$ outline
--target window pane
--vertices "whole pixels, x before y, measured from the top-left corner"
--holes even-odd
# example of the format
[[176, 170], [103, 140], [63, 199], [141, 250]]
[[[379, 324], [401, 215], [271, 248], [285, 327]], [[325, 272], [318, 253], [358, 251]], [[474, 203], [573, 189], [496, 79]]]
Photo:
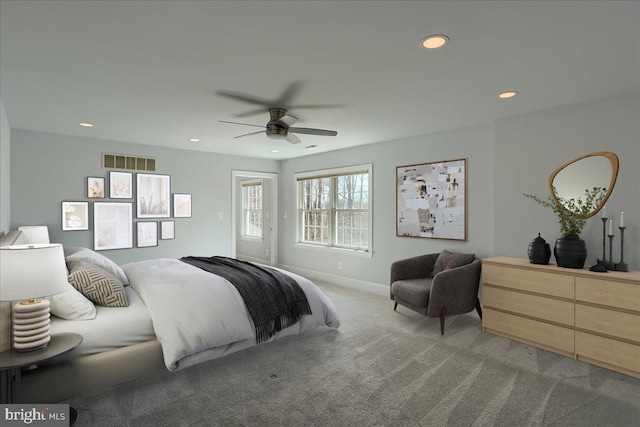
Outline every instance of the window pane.
[[262, 210], [262, 184], [242, 185], [243, 195], [243, 216], [244, 220], [243, 225], [243, 235], [251, 237], [263, 237]]

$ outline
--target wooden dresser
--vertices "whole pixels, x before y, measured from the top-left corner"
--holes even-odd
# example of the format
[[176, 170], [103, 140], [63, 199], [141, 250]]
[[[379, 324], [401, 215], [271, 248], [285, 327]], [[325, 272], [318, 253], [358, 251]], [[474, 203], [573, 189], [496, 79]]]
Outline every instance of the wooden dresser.
[[483, 260], [482, 298], [483, 306], [483, 330], [610, 369], [640, 378], [640, 271], [597, 273], [584, 269], [559, 268], [555, 264], [543, 265], [531, 264], [528, 259], [505, 257], [496, 257]]

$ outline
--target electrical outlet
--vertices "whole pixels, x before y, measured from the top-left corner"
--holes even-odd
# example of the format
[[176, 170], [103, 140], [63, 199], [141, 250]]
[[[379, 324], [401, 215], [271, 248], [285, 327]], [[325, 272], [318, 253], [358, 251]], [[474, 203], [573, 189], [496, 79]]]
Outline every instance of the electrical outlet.
[[287, 216], [287, 212], [283, 212], [283, 218], [285, 218], [286, 220]]
[[343, 269], [343, 262], [339, 261], [338, 264], [338, 269], [341, 270]]
[[270, 255], [270, 251], [269, 250], [265, 250], [264, 252], [264, 256], [265, 255], [269, 256]]

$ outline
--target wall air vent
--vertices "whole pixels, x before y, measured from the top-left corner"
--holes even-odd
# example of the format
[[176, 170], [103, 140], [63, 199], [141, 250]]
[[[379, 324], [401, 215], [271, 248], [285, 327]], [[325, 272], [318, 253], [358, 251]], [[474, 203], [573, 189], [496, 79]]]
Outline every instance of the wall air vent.
[[119, 169], [135, 171], [147, 171], [156, 172], [156, 159], [147, 157], [134, 156], [119, 154], [103, 153], [102, 160], [102, 167], [110, 169]]

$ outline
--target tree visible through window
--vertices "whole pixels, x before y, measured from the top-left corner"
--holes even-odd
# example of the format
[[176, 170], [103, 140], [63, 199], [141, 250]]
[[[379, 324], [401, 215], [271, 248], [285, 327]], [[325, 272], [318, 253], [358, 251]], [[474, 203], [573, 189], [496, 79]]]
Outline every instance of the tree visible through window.
[[263, 187], [261, 182], [251, 182], [253, 183], [242, 184], [243, 200], [243, 231], [242, 235], [248, 237], [263, 238], [263, 214], [262, 189]]
[[308, 178], [298, 177], [298, 186], [299, 196], [298, 200], [299, 218], [298, 241], [302, 243], [308, 243], [334, 247], [363, 250], [370, 250], [370, 167], [365, 170], [345, 171], [341, 173], [334, 171], [323, 176], [322, 173]]

